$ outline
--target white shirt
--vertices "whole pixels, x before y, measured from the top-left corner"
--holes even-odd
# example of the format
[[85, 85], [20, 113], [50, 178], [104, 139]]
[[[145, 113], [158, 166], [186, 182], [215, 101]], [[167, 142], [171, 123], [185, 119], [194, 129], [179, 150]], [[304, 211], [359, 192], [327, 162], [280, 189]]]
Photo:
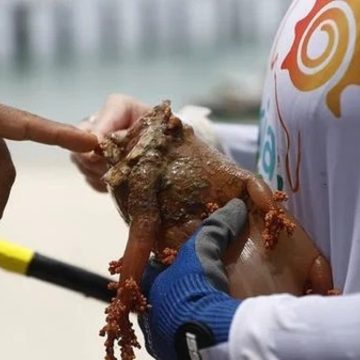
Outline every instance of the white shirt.
[[[273, 188], [284, 189], [290, 197], [287, 205], [331, 263], [335, 286], [343, 291], [344, 295], [336, 297], [307, 296], [300, 298], [289, 295], [263, 296], [244, 300], [238, 308], [231, 326], [228, 342], [202, 351], [203, 359], [360, 359], [360, 142], [360, 0], [294, 0], [279, 29], [269, 61], [262, 105], [258, 170]], [[227, 142], [227, 148], [238, 147], [233, 135]], [[221, 134], [226, 133], [226, 125], [218, 125]], [[237, 131], [241, 133], [240, 125]]]

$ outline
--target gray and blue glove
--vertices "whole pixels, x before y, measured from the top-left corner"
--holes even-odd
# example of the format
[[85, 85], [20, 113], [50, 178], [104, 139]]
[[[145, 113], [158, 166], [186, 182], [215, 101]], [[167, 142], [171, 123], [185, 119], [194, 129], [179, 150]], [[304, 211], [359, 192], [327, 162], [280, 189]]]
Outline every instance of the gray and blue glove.
[[153, 260], [149, 264], [145, 272], [142, 283], [142, 289], [150, 304], [150, 309], [144, 314], [139, 317], [139, 324], [144, 334], [146, 346], [149, 353], [157, 359], [166, 360], [197, 358], [198, 350], [227, 341], [230, 327], [234, 314], [241, 301], [230, 297], [228, 293], [228, 281], [222, 261], [222, 257], [230, 242], [237, 239], [244, 227], [247, 217], [247, 210], [244, 202], [238, 199], [233, 199], [222, 208], [213, 213], [181, 248], [173, 264], [165, 270], [164, 266]]

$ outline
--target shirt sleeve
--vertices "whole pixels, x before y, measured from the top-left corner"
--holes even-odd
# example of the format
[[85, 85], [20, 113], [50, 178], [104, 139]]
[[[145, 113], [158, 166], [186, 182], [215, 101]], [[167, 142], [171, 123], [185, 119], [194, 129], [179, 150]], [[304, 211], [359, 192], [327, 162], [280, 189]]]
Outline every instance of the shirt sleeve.
[[224, 153], [231, 158], [242, 167], [254, 172], [256, 169], [256, 157], [258, 149], [258, 125], [242, 124], [214, 123], [215, 132], [222, 147]]
[[210, 120], [209, 116], [211, 112], [208, 108], [197, 106], [188, 105], [179, 110], [176, 114], [182, 121], [192, 126], [197, 136], [201, 139], [225, 154], [232, 159], [242, 167], [254, 172], [256, 168], [256, 156], [258, 149], [258, 125], [254, 124], [238, 124], [214, 122]]
[[309, 359], [327, 360], [338, 359], [360, 359], [360, 343], [359, 339], [360, 331], [360, 294], [328, 297], [316, 296], [307, 296], [299, 298], [289, 295], [282, 295], [262, 296], [245, 300], [239, 307], [234, 317], [230, 330], [228, 346], [229, 359], [255, 359], [278, 360], [282, 359], [291, 360], [300, 359], [304, 360]]

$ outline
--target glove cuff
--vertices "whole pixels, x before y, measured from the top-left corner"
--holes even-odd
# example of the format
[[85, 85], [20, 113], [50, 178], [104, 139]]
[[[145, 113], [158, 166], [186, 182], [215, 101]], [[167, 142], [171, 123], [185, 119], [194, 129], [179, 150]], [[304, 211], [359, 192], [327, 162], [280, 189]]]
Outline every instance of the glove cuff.
[[226, 294], [217, 290], [204, 280], [204, 276], [199, 274], [191, 274], [180, 279], [176, 282], [176, 286], [172, 286], [167, 292], [160, 288], [155, 291], [163, 294], [160, 307], [155, 299], [153, 305], [157, 310], [157, 314], [159, 322], [157, 326], [160, 337], [167, 338], [169, 335], [174, 336], [179, 327], [183, 324], [189, 322], [194, 321], [202, 323], [208, 327], [214, 335], [214, 344], [227, 341], [230, 327], [235, 312], [241, 301], [233, 298]]
[[236, 310], [240, 304], [240, 301], [232, 298], [226, 294], [218, 293], [214, 293], [197, 301], [194, 311], [194, 320], [204, 324], [211, 330], [214, 336], [214, 343], [216, 344], [228, 341], [229, 330]]

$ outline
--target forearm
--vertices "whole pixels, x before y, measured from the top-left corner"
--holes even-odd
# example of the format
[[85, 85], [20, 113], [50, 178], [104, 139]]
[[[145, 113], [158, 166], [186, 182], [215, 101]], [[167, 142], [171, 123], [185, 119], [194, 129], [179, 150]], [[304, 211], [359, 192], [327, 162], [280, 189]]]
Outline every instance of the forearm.
[[360, 344], [359, 340], [360, 328], [360, 294], [331, 297], [310, 296], [299, 298], [288, 295], [279, 295], [253, 298], [243, 302], [235, 314], [230, 331], [228, 347], [229, 359], [247, 359], [251, 358], [264, 359], [284, 359], [288, 360], [295, 359], [360, 359]]

